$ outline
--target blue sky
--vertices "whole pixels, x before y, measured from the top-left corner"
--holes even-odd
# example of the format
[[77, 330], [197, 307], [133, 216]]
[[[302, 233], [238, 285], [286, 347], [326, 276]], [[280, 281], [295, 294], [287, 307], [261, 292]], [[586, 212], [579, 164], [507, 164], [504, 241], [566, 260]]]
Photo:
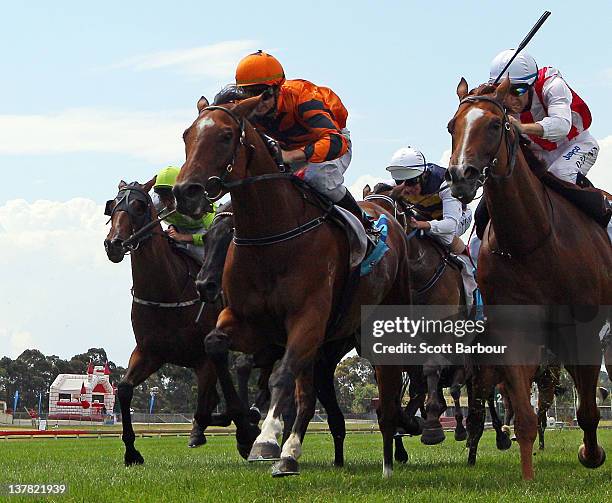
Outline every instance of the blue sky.
[[589, 105], [595, 119], [590, 131], [602, 142], [602, 154], [593, 171], [593, 179], [611, 191], [611, 180], [605, 160], [612, 160], [612, 99], [611, 2], [580, 5], [567, 1], [504, 4], [496, 2], [239, 2], [92, 2], [37, 2], [4, 4], [0, 60], [2, 64], [0, 123], [0, 164], [4, 180], [0, 187], [0, 262], [9, 264], [0, 293], [0, 354], [15, 354], [28, 344], [66, 357], [95, 345], [106, 345], [115, 361], [125, 363], [133, 343], [129, 322], [129, 263], [116, 266], [107, 262], [101, 245], [105, 232], [100, 205], [115, 194], [119, 179], [144, 181], [166, 164], [183, 164], [182, 132], [194, 117], [196, 101], [202, 93], [211, 99], [217, 90], [232, 79], [234, 66], [242, 56], [261, 48], [279, 57], [289, 78], [304, 78], [334, 89], [347, 106], [354, 150], [352, 163], [346, 176], [348, 185], [361, 186], [369, 175], [385, 178], [384, 168], [395, 149], [409, 144], [421, 148], [429, 160], [438, 162], [451, 143], [445, 126], [458, 105], [454, 89], [462, 75], [473, 85], [487, 80], [490, 60], [501, 50], [515, 46], [547, 7], [554, 12], [528, 48], [540, 65], [555, 65]]

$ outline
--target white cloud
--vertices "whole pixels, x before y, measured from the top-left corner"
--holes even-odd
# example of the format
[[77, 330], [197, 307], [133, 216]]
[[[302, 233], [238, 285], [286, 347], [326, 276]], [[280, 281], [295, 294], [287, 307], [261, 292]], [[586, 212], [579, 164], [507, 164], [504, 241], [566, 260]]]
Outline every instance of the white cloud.
[[129, 68], [139, 71], [157, 70], [167, 68], [171, 68], [182, 74], [227, 80], [233, 77], [236, 65], [242, 57], [257, 50], [259, 42], [252, 40], [234, 40], [232, 41], [225, 41], [205, 46], [183, 49], [162, 51], [136, 56], [114, 65], [113, 68]]
[[195, 111], [151, 112], [129, 112], [95, 109], [75, 109], [47, 115], [0, 115], [0, 154], [32, 154], [43, 155], [76, 152], [89, 152], [120, 153], [143, 159], [155, 163], [164, 163], [171, 159], [184, 159], [184, 149], [181, 136], [183, 131], [195, 118]]
[[0, 207], [0, 261], [3, 265], [2, 287], [0, 291], [0, 318], [2, 322], [0, 333], [0, 355], [16, 356], [27, 348], [37, 348], [46, 354], [56, 354], [65, 358], [85, 351], [91, 347], [105, 347], [114, 361], [124, 365], [134, 344], [130, 323], [130, 278], [129, 259], [118, 265], [109, 262], [104, 251], [103, 242], [107, 232], [102, 206], [88, 199], [78, 198], [63, 202], [40, 200], [30, 204], [23, 200], [11, 200]]
[[438, 163], [440, 166], [447, 167], [449, 164], [451, 153], [451, 149], [446, 149], [442, 154], [440, 159]]
[[594, 185], [607, 191], [608, 192], [612, 192], [612, 172], [609, 167], [612, 166], [612, 135], [610, 135], [598, 141], [600, 147], [600, 151], [598, 157], [594, 166], [592, 167], [587, 176]]
[[0, 357], [4, 356], [8, 356], [14, 359], [21, 354], [24, 350], [29, 349], [34, 347], [32, 337], [30, 333], [26, 331], [10, 331], [4, 328], [0, 328], [0, 341], [1, 345], [0, 347], [9, 349], [6, 353], [0, 351]]
[[369, 187], [373, 189], [376, 184], [380, 182], [392, 183], [392, 181], [388, 179], [384, 179], [381, 177], [369, 175], [360, 175], [357, 179], [353, 184], [348, 187], [349, 190], [355, 198], [357, 200], [363, 200], [363, 189], [366, 184], [371, 186]]

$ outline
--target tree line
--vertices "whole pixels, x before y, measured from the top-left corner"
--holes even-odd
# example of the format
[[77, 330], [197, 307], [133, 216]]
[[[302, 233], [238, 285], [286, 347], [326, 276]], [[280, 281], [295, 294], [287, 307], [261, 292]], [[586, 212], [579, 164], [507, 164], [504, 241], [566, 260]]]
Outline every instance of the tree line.
[[[100, 365], [109, 364], [111, 382], [117, 384], [125, 374], [126, 369], [109, 360], [106, 351], [102, 348], [90, 348], [87, 352], [75, 355], [67, 361], [54, 355], [47, 356], [35, 349], [26, 350], [14, 360], [8, 357], [0, 358], [0, 400], [6, 401], [8, 407], [12, 408], [15, 391], [19, 389], [18, 411], [24, 411], [24, 408], [38, 410], [39, 395], [42, 391], [42, 413], [46, 414], [48, 410], [48, 393], [51, 384], [59, 374], [86, 374], [88, 364]], [[166, 364], [142, 384], [135, 388], [132, 407], [137, 412], [148, 412], [151, 388], [158, 387], [155, 403], [155, 413], [183, 413], [195, 410], [197, 395], [197, 383], [192, 370], [170, 364]], [[344, 359], [339, 364], [335, 373], [335, 385], [338, 401], [344, 413], [362, 413], [371, 411], [371, 400], [379, 395], [372, 367], [367, 360], [356, 355]], [[557, 405], [563, 407], [573, 407], [574, 397], [572, 391], [573, 383], [566, 371], [562, 369], [561, 386], [566, 391], [557, 397]], [[250, 398], [253, 398], [257, 392], [257, 383], [258, 371], [251, 373], [249, 385]], [[600, 385], [610, 390], [612, 386], [607, 374], [602, 371], [600, 375]], [[115, 411], [119, 411], [119, 404], [115, 403]], [[604, 403], [610, 404], [609, 397]], [[318, 408], [323, 410], [319, 403]]]
[[[41, 411], [44, 416], [48, 411], [49, 388], [58, 374], [86, 374], [88, 364], [103, 365], [107, 362], [111, 373], [110, 378], [111, 383], [117, 384], [126, 373], [126, 369], [109, 360], [105, 348], [90, 348], [87, 352], [75, 355], [69, 359], [65, 360], [55, 355], [47, 356], [35, 349], [27, 349], [15, 359], [4, 357], [0, 359], [0, 400], [4, 400], [10, 409], [13, 405], [15, 390], [19, 391], [18, 411], [25, 412], [24, 408], [38, 410], [39, 396], [42, 392]], [[131, 407], [137, 412], [149, 412], [150, 388], [158, 388], [154, 409], [156, 413], [167, 413], [190, 412], [195, 410], [197, 396], [197, 383], [192, 370], [170, 364], [166, 364], [142, 384], [135, 388]], [[344, 413], [361, 413], [369, 410], [371, 399], [378, 395], [372, 368], [365, 359], [356, 356], [347, 358], [340, 363], [336, 372], [335, 384], [340, 405]], [[250, 398], [254, 397], [257, 391], [257, 382], [258, 372], [253, 371], [249, 384]], [[119, 411], [118, 401], [115, 405], [115, 411]]]

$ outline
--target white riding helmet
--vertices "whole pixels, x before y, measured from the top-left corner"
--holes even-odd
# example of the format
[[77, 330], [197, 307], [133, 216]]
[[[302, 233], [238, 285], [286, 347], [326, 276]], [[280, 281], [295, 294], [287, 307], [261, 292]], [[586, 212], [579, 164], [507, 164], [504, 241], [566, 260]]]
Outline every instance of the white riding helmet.
[[[509, 67], [501, 78], [502, 79], [509, 75], [512, 84], [520, 84], [524, 83], [531, 85], [535, 82], [538, 72], [538, 67], [534, 58], [526, 52], [520, 52], [512, 62]], [[492, 61], [490, 67], [490, 75], [489, 82], [493, 84], [515, 52], [515, 49], [509, 49], [499, 53]]]
[[407, 180], [415, 178], [423, 174], [426, 170], [426, 161], [422, 152], [411, 147], [404, 147], [396, 151], [392, 156], [390, 165], [386, 169], [391, 175], [394, 180]]

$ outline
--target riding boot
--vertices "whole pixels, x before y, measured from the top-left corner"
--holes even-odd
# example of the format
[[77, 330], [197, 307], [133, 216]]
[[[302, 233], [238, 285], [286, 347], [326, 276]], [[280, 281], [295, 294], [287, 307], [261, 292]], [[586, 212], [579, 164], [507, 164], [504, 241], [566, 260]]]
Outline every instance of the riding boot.
[[335, 203], [337, 205], [349, 211], [359, 219], [363, 226], [367, 234], [376, 235], [380, 233], [380, 231], [374, 227], [372, 220], [368, 216], [361, 208], [356, 201], [348, 189], [347, 189], [344, 197], [339, 201]]

